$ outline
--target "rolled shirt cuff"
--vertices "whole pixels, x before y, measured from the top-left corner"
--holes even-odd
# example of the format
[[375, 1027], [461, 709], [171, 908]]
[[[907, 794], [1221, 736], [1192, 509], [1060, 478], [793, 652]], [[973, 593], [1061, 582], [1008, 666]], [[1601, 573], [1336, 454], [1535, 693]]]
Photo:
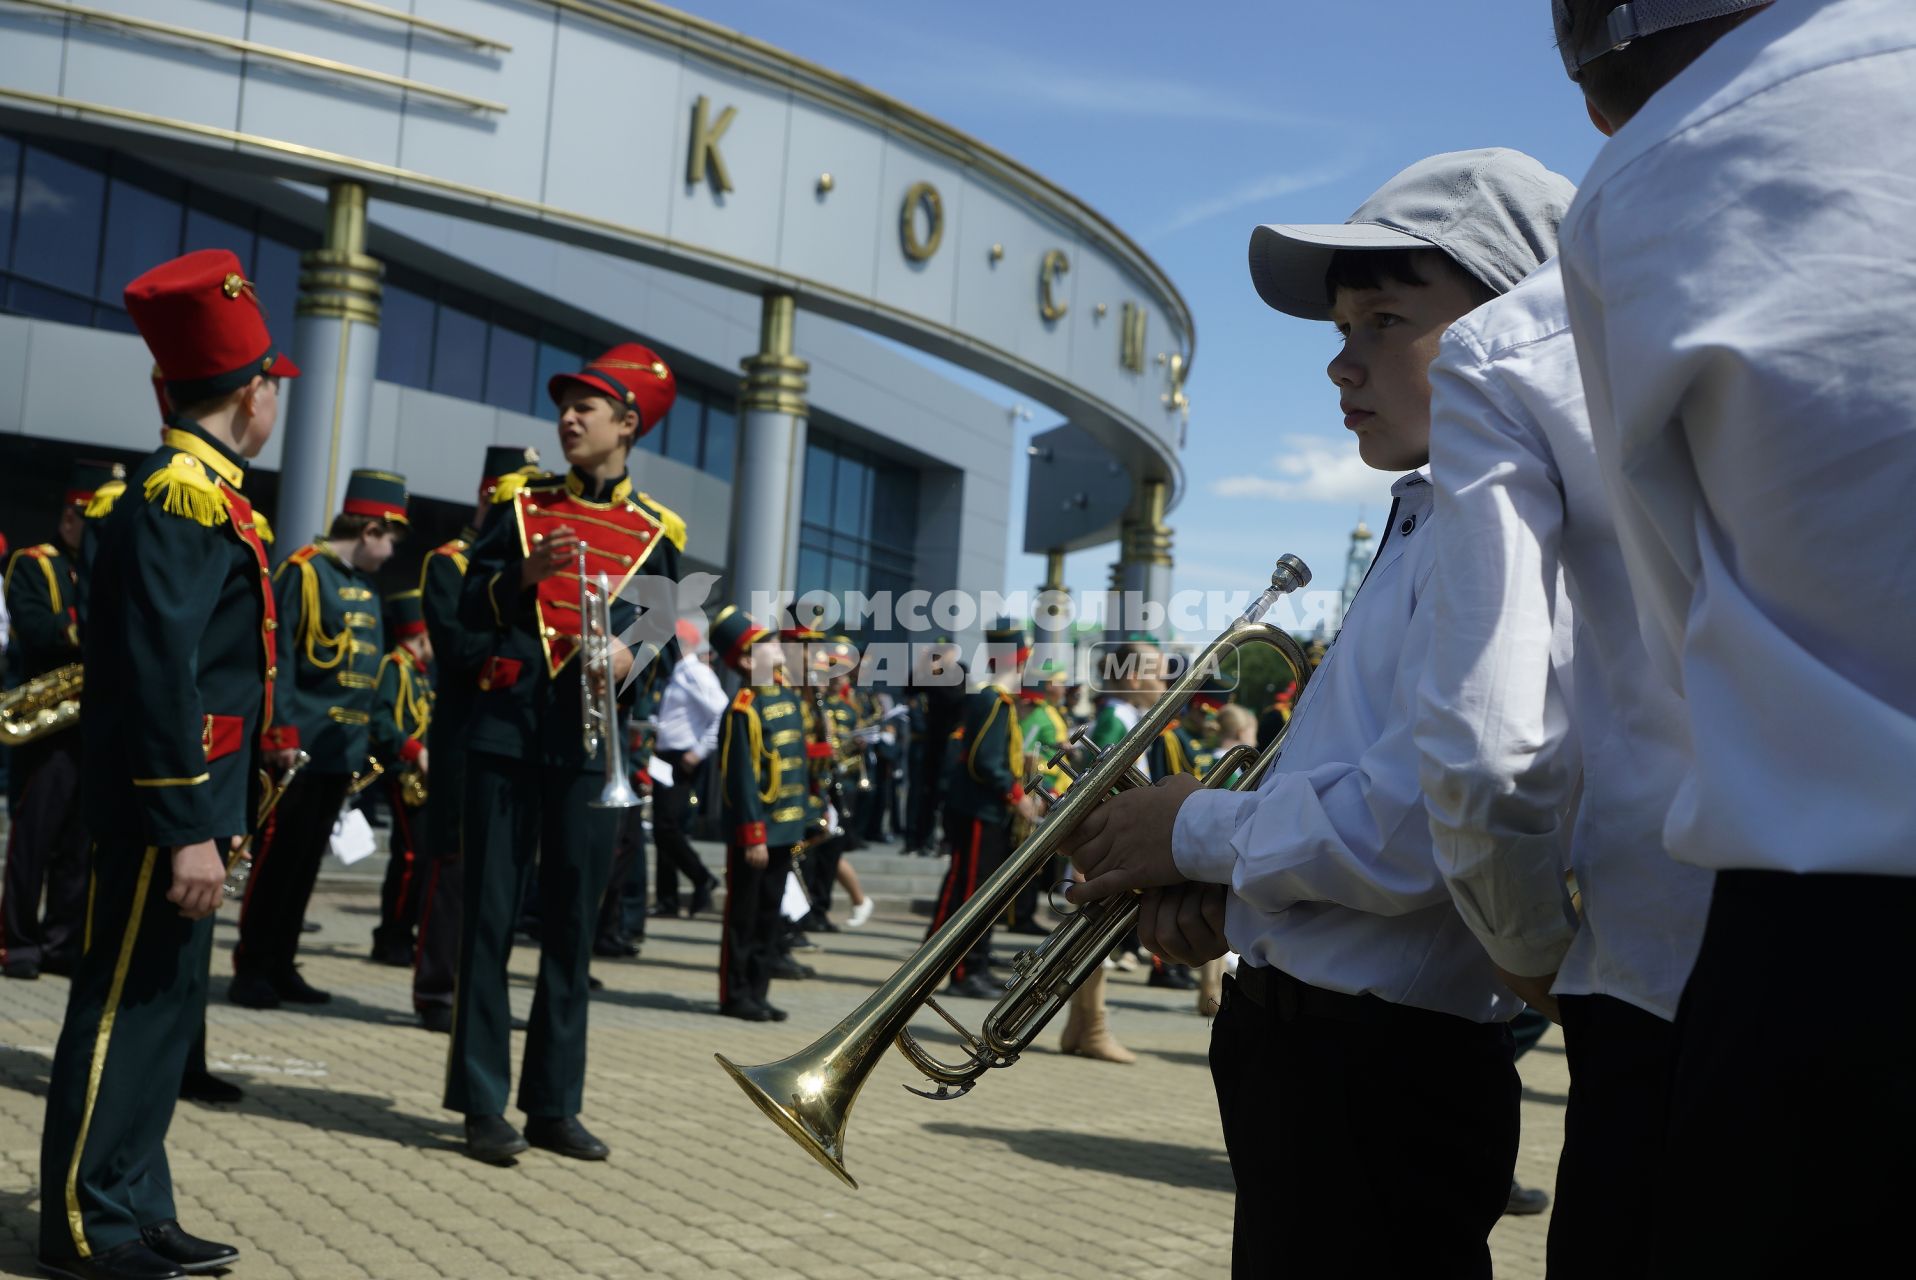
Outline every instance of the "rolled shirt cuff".
[[1494, 964], [1508, 972], [1523, 977], [1540, 977], [1557, 972], [1576, 935], [1578, 923], [1563, 876], [1564, 832], [1520, 835], [1457, 831], [1432, 824], [1433, 848], [1457, 910]]
[[1172, 837], [1174, 862], [1180, 874], [1192, 882], [1231, 885], [1238, 857], [1232, 841], [1240, 824], [1256, 804], [1257, 793], [1209, 789], [1202, 789], [1191, 792], [1179, 810]]

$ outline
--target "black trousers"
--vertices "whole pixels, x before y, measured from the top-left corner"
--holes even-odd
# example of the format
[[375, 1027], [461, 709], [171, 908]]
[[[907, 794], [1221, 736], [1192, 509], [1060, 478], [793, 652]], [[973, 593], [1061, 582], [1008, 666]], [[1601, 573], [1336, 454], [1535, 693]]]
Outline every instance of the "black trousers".
[[910, 764], [907, 803], [909, 845], [915, 848], [929, 847], [936, 837], [936, 825], [942, 809], [942, 742], [919, 741], [913, 743], [909, 751]]
[[863, 839], [878, 843], [886, 838], [887, 825], [891, 836], [897, 837], [904, 829], [897, 812], [898, 787], [894, 762], [887, 756], [880, 754], [873, 759], [871, 771], [872, 788], [867, 797], [862, 828]]
[[1655, 1197], [1675, 1061], [1674, 1025], [1624, 1001], [1604, 995], [1574, 995], [1559, 997], [1571, 1082], [1548, 1244], [1548, 1273], [1552, 1280], [1631, 1280], [1647, 1275]]
[[646, 869], [643, 809], [637, 806], [614, 813], [616, 836], [606, 885], [602, 895], [596, 928], [597, 937], [609, 943], [624, 940], [643, 942], [645, 935]]
[[77, 955], [85, 906], [89, 841], [78, 798], [80, 745], [78, 730], [69, 730], [15, 750], [11, 764], [24, 775], [9, 834], [4, 885], [0, 892], [0, 963], [20, 961], [41, 962], [49, 956], [68, 961]]
[[405, 806], [397, 779], [387, 783], [387, 798], [392, 824], [389, 840], [390, 856], [382, 885], [380, 922], [374, 929], [373, 943], [376, 951], [392, 948], [412, 953], [417, 923], [422, 912], [430, 845], [425, 828], [427, 820], [425, 809]]
[[1262, 1006], [1251, 998], [1244, 981], [1226, 980], [1209, 1056], [1237, 1192], [1232, 1276], [1398, 1280], [1488, 1280], [1492, 1273], [1487, 1238], [1506, 1205], [1518, 1141], [1520, 1090], [1508, 1028], [1309, 987], [1274, 970], [1259, 970], [1266, 982]]
[[1703, 943], [1679, 1009], [1676, 1026], [1677, 1058], [1656, 1223], [1652, 1277], [1719, 1275], [1740, 1278], [1869, 1275], [1904, 1250], [1904, 1215], [1916, 1193], [1916, 992], [1908, 981], [1910, 921], [1916, 918], [1916, 877], [1719, 871]]
[[[953, 813], [947, 816], [947, 827], [953, 838], [953, 849], [928, 936], [939, 928], [976, 892], [978, 885], [998, 869], [1009, 852], [1009, 823], [1004, 820], [986, 821]], [[990, 932], [988, 928], [981, 934], [977, 943], [952, 972], [952, 980], [961, 980], [975, 973], [990, 976]]]
[[689, 840], [690, 801], [695, 789], [697, 768], [687, 767], [683, 751], [659, 751], [658, 755], [673, 769], [674, 780], [671, 786], [653, 785], [653, 832], [655, 847], [655, 900], [661, 907], [680, 908], [679, 878], [682, 873], [697, 888], [713, 889], [718, 884], [717, 877], [704, 867]]
[[536, 858], [541, 907], [541, 954], [518, 1091], [518, 1108], [535, 1118], [573, 1116], [582, 1110], [586, 1059], [591, 943], [614, 844], [613, 811], [589, 807], [603, 786], [599, 773], [546, 767], [476, 751], [468, 757], [463, 931], [445, 1106], [470, 1115], [502, 1115], [510, 1092], [510, 1016], [507, 969], [515, 920]]
[[416, 1011], [452, 1007], [458, 962], [463, 908], [463, 847], [466, 752], [431, 746], [431, 786], [425, 811], [424, 836], [429, 855], [420, 895], [420, 910], [414, 957], [413, 1002]]
[[770, 965], [778, 955], [779, 910], [792, 860], [791, 846], [770, 846], [765, 867], [752, 867], [746, 859], [744, 846], [727, 843], [726, 889], [719, 970], [719, 996], [721, 1004], [743, 999], [763, 1004], [769, 995]]
[[325, 851], [350, 783], [349, 775], [302, 771], [287, 789], [258, 839], [253, 867], [245, 888], [234, 960], [235, 972], [278, 978], [292, 973], [301, 935], [301, 927]]
[[808, 898], [814, 911], [822, 915], [830, 910], [838, 866], [848, 849], [850, 842], [847, 836], [842, 835], [811, 847], [801, 861], [800, 870]]
[[165, 897], [171, 886], [171, 850], [102, 841], [93, 849], [94, 879], [86, 946], [76, 968], [50, 1077], [41, 1156], [41, 1255], [50, 1258], [90, 1257], [138, 1238], [142, 1227], [176, 1216], [165, 1142], [188, 1056], [202, 1027], [212, 936], [212, 918], [188, 922]]

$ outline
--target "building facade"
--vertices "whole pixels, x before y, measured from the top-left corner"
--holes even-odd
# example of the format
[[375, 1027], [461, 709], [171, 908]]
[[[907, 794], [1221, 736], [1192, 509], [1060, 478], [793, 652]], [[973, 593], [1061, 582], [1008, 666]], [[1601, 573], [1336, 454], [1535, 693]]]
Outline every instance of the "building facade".
[[[321, 530], [353, 466], [398, 470], [415, 491], [419, 530], [393, 576], [469, 515], [483, 446], [527, 443], [556, 457], [545, 379], [633, 336], [659, 349], [680, 376], [680, 402], [634, 457], [638, 484], [687, 518], [689, 567], [724, 575], [721, 593], [1001, 589], [1013, 466], [1033, 466], [1023, 539], [1059, 552], [1114, 541], [1136, 587], [1166, 583], [1193, 332], [1184, 301], [1152, 261], [1083, 202], [981, 143], [814, 64], [646, 0], [402, 0], [393, 7], [238, 0], [0, 0], [0, 526], [13, 542], [43, 540], [70, 459], [136, 457], [155, 441], [147, 357], [119, 302], [122, 285], [147, 266], [190, 248], [231, 247], [248, 266], [275, 333], [303, 367], [256, 482], [289, 550]], [[976, 373], [1053, 412], [1104, 478], [1098, 503], [1078, 499], [1083, 476], [1013, 455], [1014, 424], [1000, 405], [953, 380], [942, 362]], [[618, 118], [559, 78], [621, 87]]]

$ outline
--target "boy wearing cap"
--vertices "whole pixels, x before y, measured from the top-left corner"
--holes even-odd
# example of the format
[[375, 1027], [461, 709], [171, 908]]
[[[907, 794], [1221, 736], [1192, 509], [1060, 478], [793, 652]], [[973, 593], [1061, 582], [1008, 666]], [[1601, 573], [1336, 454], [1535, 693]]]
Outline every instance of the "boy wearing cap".
[[341, 511], [333, 520], [326, 537], [292, 553], [275, 572], [278, 650], [274, 719], [264, 731], [269, 762], [283, 770], [302, 748], [310, 761], [287, 788], [261, 837], [244, 895], [229, 1000], [250, 1009], [327, 1003], [331, 994], [313, 987], [298, 973], [295, 960], [305, 913], [338, 814], [355, 777], [366, 771], [377, 674], [384, 647], [375, 576], [393, 553], [408, 524], [404, 478], [382, 471], [362, 469], [351, 472]]
[[[35, 979], [42, 970], [69, 974], [78, 951], [86, 883], [87, 830], [79, 804], [80, 735], [77, 724], [14, 747], [9, 786], [14, 793], [4, 885], [0, 895], [0, 962], [8, 978]], [[21, 683], [80, 662], [86, 573], [82, 548], [89, 519], [105, 515], [124, 486], [124, 468], [78, 463], [67, 486], [57, 522], [58, 541], [22, 548], [9, 559], [4, 582], [7, 612], [12, 616], [12, 647]], [[40, 909], [43, 887], [46, 898], [44, 917]]]
[[80, 954], [50, 1078], [41, 1161], [40, 1262], [55, 1275], [106, 1280], [158, 1280], [231, 1264], [238, 1251], [185, 1234], [177, 1223], [164, 1142], [189, 1053], [199, 1030], [211, 944], [211, 915], [221, 903], [228, 851], [250, 827], [257, 730], [271, 717], [274, 609], [264, 548], [242, 489], [249, 459], [265, 445], [277, 420], [278, 380], [299, 370], [274, 347], [253, 292], [231, 252], [206, 249], [157, 267], [127, 285], [125, 305], [166, 377], [172, 405], [162, 447], [131, 469], [125, 493], [99, 526], [85, 646], [87, 690], [82, 713], [84, 802], [93, 824], [90, 944]]
[[420, 913], [425, 878], [422, 872], [428, 844], [423, 818], [432, 778], [427, 740], [434, 709], [434, 654], [424, 620], [421, 591], [412, 589], [386, 598], [386, 627], [395, 644], [381, 661], [376, 675], [375, 704], [369, 732], [371, 755], [384, 764], [388, 805], [392, 815], [391, 852], [382, 887], [380, 921], [373, 931], [372, 960], [397, 967], [413, 965], [414, 927]]
[[[612, 589], [610, 678], [642, 700], [673, 664], [677, 640], [637, 658], [622, 640], [638, 616], [627, 586], [641, 573], [676, 582], [685, 528], [677, 516], [636, 490], [626, 468], [631, 444], [663, 418], [676, 394], [670, 368], [649, 349], [631, 342], [611, 349], [577, 373], [554, 376], [548, 390], [558, 409], [558, 441], [570, 466], [564, 474], [532, 477], [511, 492], [497, 491], [484, 529], [472, 548], [460, 598], [459, 624], [486, 638], [486, 654], [473, 677], [465, 791], [463, 927], [445, 1106], [464, 1113], [468, 1153], [486, 1162], [507, 1163], [530, 1143], [576, 1159], [603, 1160], [609, 1152], [577, 1119], [583, 1103], [591, 944], [614, 845], [616, 810], [592, 807], [600, 791], [604, 742], [589, 756], [583, 743], [578, 556], [586, 546], [586, 573], [606, 576]], [[523, 1137], [504, 1117], [511, 1074], [507, 963], [522, 890], [536, 859], [542, 924], [540, 965], [517, 1098], [528, 1119]]]
[[471, 546], [502, 489], [509, 496], [539, 472], [537, 450], [518, 446], [487, 446], [473, 519], [458, 535], [428, 552], [421, 565], [420, 600], [435, 667], [433, 714], [426, 740], [434, 771], [424, 812], [429, 864], [421, 899], [413, 987], [413, 1005], [425, 1030], [450, 1033], [463, 901], [462, 842], [466, 748], [464, 738], [476, 689], [477, 672], [491, 644], [488, 633], [461, 627], [457, 617]]
[[775, 636], [734, 605], [719, 612], [711, 627], [711, 644], [718, 661], [738, 672], [744, 681], [721, 719], [719, 730], [720, 825], [727, 843], [726, 889], [719, 970], [720, 1014], [748, 1021], [783, 1021], [788, 1015], [769, 1001], [769, 983], [779, 970], [780, 905], [795, 852], [824, 811], [810, 783], [808, 718], [798, 693], [787, 684], [784, 650]]
[[1559, 1], [1555, 35], [1592, 118], [1612, 138], [1599, 154], [1564, 225], [1563, 277], [1597, 457], [1611, 502], [1649, 672], [1683, 696], [1689, 740], [1662, 835], [1670, 856], [1712, 880], [1706, 924], [1675, 1022], [1675, 1073], [1662, 1151], [1651, 1275], [1868, 1275], [1902, 1252], [1916, 1125], [1908, 1072], [1916, 1053], [1916, 1005], [1907, 982], [1909, 921], [1916, 912], [1916, 807], [1909, 802], [1910, 763], [1916, 756], [1916, 554], [1907, 507], [1916, 476], [1916, 383], [1910, 359], [1910, 265], [1916, 258], [1908, 176], [1916, 166], [1916, 10], [1898, 0], [1801, 0], [1789, 4]]
[[[1021, 687], [1023, 665], [1030, 653], [1029, 639], [1021, 626], [1000, 627], [985, 632], [990, 665], [986, 681], [966, 697], [961, 724], [954, 736], [956, 758], [949, 771], [946, 792], [948, 830], [954, 846], [929, 933], [935, 933], [1000, 865], [1011, 851], [1010, 837], [1014, 816], [1034, 823], [1042, 814], [1038, 799], [1023, 790], [1025, 755], [1014, 690]], [[1003, 990], [988, 968], [990, 934], [987, 930], [951, 973], [951, 995], [995, 1000]]]
[[1089, 882], [1070, 893], [1074, 902], [1142, 888], [1141, 934], [1151, 948], [1195, 964], [1234, 949], [1243, 958], [1214, 1025], [1211, 1062], [1239, 1199], [1233, 1255], [1237, 1275], [1490, 1276], [1487, 1235], [1508, 1202], [1517, 1141], [1519, 1088], [1506, 1021], [1520, 1008], [1454, 907], [1432, 849], [1411, 729], [1432, 623], [1432, 497], [1428, 477], [1430, 364], [1446, 326], [1515, 283], [1550, 255], [1571, 184], [1516, 152], [1489, 150], [1433, 156], [1387, 182], [1344, 226], [1257, 228], [1251, 242], [1252, 281], [1274, 309], [1335, 323], [1345, 342], [1328, 370], [1365, 463], [1399, 473], [1387, 535], [1331, 649], [1299, 701], [1282, 756], [1254, 792], [1202, 791], [1185, 775], [1114, 797], [1076, 832], [1074, 860]]

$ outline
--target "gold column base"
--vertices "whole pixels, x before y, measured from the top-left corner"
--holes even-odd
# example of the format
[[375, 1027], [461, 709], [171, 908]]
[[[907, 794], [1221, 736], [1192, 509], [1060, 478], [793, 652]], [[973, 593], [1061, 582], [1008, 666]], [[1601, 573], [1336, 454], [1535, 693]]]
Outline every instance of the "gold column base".
[[747, 375], [740, 389], [740, 410], [757, 410], [785, 413], [802, 419], [808, 415], [807, 401], [809, 362], [794, 355], [795, 296], [785, 292], [769, 292], [762, 301], [760, 351], [741, 361], [741, 369]]

